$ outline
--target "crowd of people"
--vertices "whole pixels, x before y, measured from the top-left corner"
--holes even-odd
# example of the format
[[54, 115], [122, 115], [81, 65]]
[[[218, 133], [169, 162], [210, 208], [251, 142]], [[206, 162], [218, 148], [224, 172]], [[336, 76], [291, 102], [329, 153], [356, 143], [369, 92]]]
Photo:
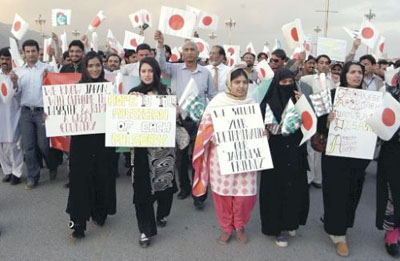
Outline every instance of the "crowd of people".
[[[64, 159], [68, 159], [69, 181], [65, 186], [70, 189], [66, 210], [70, 217], [69, 227], [73, 230], [72, 237], [76, 240], [85, 237], [86, 223], [91, 219], [97, 226], [103, 226], [108, 216], [116, 213], [116, 183], [119, 155], [114, 148], [105, 147], [105, 134], [72, 135], [68, 155], [51, 147], [46, 136], [42, 88], [43, 77], [49, 72], [81, 73], [80, 83], [107, 82], [107, 74], [119, 74], [140, 77], [139, 86], [129, 86], [131, 95], [176, 95], [179, 100], [191, 78], [196, 82], [200, 98], [207, 106], [199, 121], [183, 116], [177, 106], [177, 121], [176, 148], [133, 148], [124, 155], [128, 174], [132, 175], [133, 197], [139, 231], [139, 245], [146, 248], [157, 233], [157, 226], [165, 227], [171, 210], [175, 192], [179, 201], [191, 196], [196, 209], [201, 210], [206, 202], [207, 196], [211, 193], [217, 219], [222, 229], [217, 241], [227, 245], [235, 233], [238, 242], [245, 243], [250, 240], [245, 230], [258, 196], [260, 205], [261, 233], [274, 237], [278, 247], [288, 247], [289, 237], [295, 237], [298, 226], [306, 224], [309, 208], [309, 186], [322, 189], [324, 212], [321, 220], [339, 256], [348, 256], [347, 230], [353, 226], [369, 160], [327, 156], [322, 142], [328, 135], [329, 123], [335, 119], [335, 112], [318, 117], [317, 135], [300, 147], [302, 133], [299, 127], [290, 128], [283, 133], [281, 121], [286, 105], [290, 100], [294, 103], [303, 95], [307, 97], [322, 91], [320, 76], [324, 75], [333, 98], [337, 87], [379, 91], [382, 87], [400, 102], [400, 76], [394, 86], [385, 86], [384, 73], [391, 62], [382, 59], [378, 61], [370, 54], [362, 55], [357, 62], [354, 58], [361, 41], [355, 40], [351, 51], [344, 63], [332, 61], [329, 56], [322, 54], [316, 57], [302, 53], [295, 59], [288, 58], [284, 50], [276, 49], [271, 54], [246, 52], [242, 56], [242, 60], [232, 68], [227, 65], [227, 56], [223, 46], [211, 46], [209, 59], [198, 59], [199, 51], [196, 43], [186, 39], [183, 45], [181, 59], [177, 62], [170, 62], [171, 48], [165, 44], [163, 34], [158, 30], [154, 35], [157, 45], [154, 49], [144, 42], [134, 50], [125, 50], [123, 56], [109, 50], [95, 52], [88, 47], [87, 37], [71, 41], [67, 52], [60, 54], [56, 36], [56, 67], [41, 61], [39, 44], [34, 40], [23, 41], [22, 48], [25, 65], [13, 69], [9, 47], [0, 49], [1, 74], [15, 90], [15, 96], [6, 104], [0, 99], [0, 161], [5, 183], [16, 185], [21, 182], [24, 163], [27, 167], [25, 188], [29, 190], [38, 188], [44, 160], [51, 181], [57, 178], [57, 169]], [[257, 103], [248, 93], [249, 84], [262, 84], [254, 65], [266, 59], [275, 74], [259, 105], [263, 116], [268, 110], [272, 112], [274, 121], [265, 124], [265, 134], [268, 138], [274, 169], [221, 176], [211, 114], [212, 108]], [[379, 142], [377, 182], [376, 228], [385, 231], [385, 247], [390, 256], [399, 256], [400, 222], [400, 182], [395, 163], [400, 156], [400, 132], [396, 132], [391, 140]], [[400, 68], [400, 60], [392, 65]], [[171, 79], [167, 85], [165, 79]]]

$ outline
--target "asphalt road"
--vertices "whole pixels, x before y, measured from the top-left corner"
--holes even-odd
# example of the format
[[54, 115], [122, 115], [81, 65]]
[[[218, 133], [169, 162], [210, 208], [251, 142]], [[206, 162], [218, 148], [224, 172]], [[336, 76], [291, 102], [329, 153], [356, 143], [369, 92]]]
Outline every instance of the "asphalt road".
[[[216, 240], [220, 233], [219, 226], [215, 216], [211, 198], [207, 199], [206, 207], [201, 211], [195, 210], [191, 199], [180, 200], [174, 199], [173, 208], [166, 227], [158, 229], [158, 235], [154, 238], [150, 247], [146, 249], [139, 248], [138, 240], [139, 234], [132, 199], [132, 189], [130, 177], [125, 176], [121, 160], [120, 172], [122, 176], [117, 179], [117, 214], [108, 218], [104, 227], [98, 228], [89, 221], [85, 239], [75, 242], [69, 238], [71, 231], [67, 226], [70, 217], [65, 213], [68, 191], [63, 186], [67, 177], [65, 163], [61, 168], [55, 181], [49, 182], [47, 170], [43, 170], [39, 185], [35, 190], [26, 191], [23, 184], [13, 186], [0, 182], [0, 260], [230, 260], [344, 260], [336, 255], [334, 246], [325, 232], [319, 219], [323, 211], [321, 190], [311, 188], [310, 212], [307, 225], [298, 229], [296, 237], [290, 239], [288, 248], [279, 248], [272, 239], [262, 234], [260, 228], [259, 207], [257, 203], [246, 230], [250, 240], [245, 246], [234, 239], [226, 246], [219, 245]], [[374, 162], [367, 170], [367, 176], [361, 201], [358, 209], [354, 228], [348, 231], [348, 241], [350, 249], [350, 257], [346, 260], [392, 260], [385, 252], [383, 240], [384, 233], [375, 229], [375, 173], [376, 165]]]

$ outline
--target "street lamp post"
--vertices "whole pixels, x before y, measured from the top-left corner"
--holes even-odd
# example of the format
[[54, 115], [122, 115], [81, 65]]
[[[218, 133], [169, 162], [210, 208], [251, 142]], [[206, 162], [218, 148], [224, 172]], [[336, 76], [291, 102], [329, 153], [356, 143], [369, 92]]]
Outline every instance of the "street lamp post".
[[43, 39], [43, 41], [46, 36], [44, 32], [43, 34], [43, 27], [46, 22], [46, 19], [42, 18], [42, 16], [40, 13], [37, 19], [35, 19], [35, 23], [39, 25], [40, 27], [40, 34]]
[[231, 45], [232, 34], [232, 30], [235, 26], [236, 25], [236, 21], [231, 18], [229, 18], [229, 19], [225, 21], [225, 24], [229, 31], [229, 42]]
[[214, 32], [212, 32], [212, 33], [208, 35], [209, 39], [213, 42], [213, 40], [217, 38], [217, 34]]
[[80, 33], [76, 28], [75, 30], [71, 32], [72, 34], [75, 38], [76, 39], [79, 37]]
[[313, 29], [316, 34], [316, 39], [314, 45], [315, 45], [314, 54], [315, 55], [317, 54], [318, 40], [318, 36], [319, 34], [322, 30], [318, 25]]

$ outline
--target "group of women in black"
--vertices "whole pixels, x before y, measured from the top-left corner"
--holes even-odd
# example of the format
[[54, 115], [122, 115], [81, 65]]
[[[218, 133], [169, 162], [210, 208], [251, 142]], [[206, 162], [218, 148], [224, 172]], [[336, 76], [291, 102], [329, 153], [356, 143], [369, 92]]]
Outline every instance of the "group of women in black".
[[[304, 146], [298, 146], [303, 136], [299, 128], [283, 135], [279, 126], [266, 126], [274, 168], [262, 171], [259, 197], [262, 232], [266, 235], [275, 237], [277, 246], [287, 247], [289, 236], [295, 236], [297, 228], [306, 223], [309, 207], [309, 196], [306, 172], [308, 168], [306, 150]], [[70, 228], [73, 229], [72, 238], [83, 238], [86, 228], [86, 223], [91, 217], [95, 224], [102, 226], [108, 215], [116, 213], [115, 163], [112, 159], [116, 149], [106, 147], [104, 134], [73, 136], [71, 140], [70, 163], [70, 190], [68, 199], [67, 212], [70, 216]], [[171, 209], [174, 194], [177, 190], [174, 177], [175, 153], [174, 149], [156, 148], [135, 148], [132, 155], [133, 159], [132, 177], [134, 193], [133, 199], [140, 233], [139, 242], [142, 247], [149, 246], [151, 237], [157, 234], [157, 226], [165, 226]], [[365, 170], [370, 161], [343, 157], [334, 157], [323, 154], [322, 161], [324, 214], [321, 219], [324, 223], [324, 229], [335, 245], [337, 254], [341, 256], [350, 255], [346, 239], [347, 229], [353, 226], [357, 206], [360, 199], [365, 177]], [[399, 254], [398, 241], [400, 237], [400, 182], [396, 162], [400, 157], [400, 136], [398, 131], [391, 140], [383, 143], [378, 162], [377, 183], [377, 200], [376, 227], [386, 231], [385, 243], [388, 253], [395, 256]], [[271, 84], [260, 106], [263, 116], [267, 110], [271, 110], [277, 123], [281, 122], [282, 115], [289, 100], [295, 103], [298, 98], [294, 75], [288, 69], [282, 68], [276, 72]], [[160, 82], [161, 73], [158, 63], [152, 58], [145, 58], [140, 63], [141, 84], [130, 92], [135, 95], [150, 94], [168, 95], [167, 87]], [[89, 52], [85, 58], [81, 83], [105, 81], [102, 59], [96, 52]], [[348, 88], [361, 88], [364, 72], [363, 66], [355, 61], [344, 65], [341, 77], [341, 86]], [[332, 113], [318, 118], [318, 133], [327, 134], [330, 122], [336, 116]], [[396, 85], [388, 89], [396, 99], [400, 101], [400, 81]], [[157, 201], [156, 213], [152, 205]], [[332, 98], [336, 94], [333, 89]]]

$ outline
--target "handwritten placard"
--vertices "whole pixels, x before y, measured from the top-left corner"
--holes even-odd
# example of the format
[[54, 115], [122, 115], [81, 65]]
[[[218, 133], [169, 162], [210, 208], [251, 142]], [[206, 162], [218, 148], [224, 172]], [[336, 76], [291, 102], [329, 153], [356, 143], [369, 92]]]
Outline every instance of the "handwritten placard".
[[221, 172], [222, 175], [236, 174], [241, 173], [260, 170], [273, 168], [273, 165], [269, 148], [268, 140], [264, 133], [265, 128], [263, 122], [259, 105], [257, 104], [241, 105], [215, 108], [211, 113], [214, 129], [214, 136], [217, 147], [218, 158]]
[[319, 55], [324, 54], [329, 56], [332, 60], [337, 61], [345, 61], [346, 54], [347, 50], [347, 43], [345, 40], [328, 38], [320, 37], [318, 37], [317, 50], [317, 55]]
[[64, 136], [105, 133], [106, 95], [113, 92], [113, 83], [105, 82], [100, 83], [69, 84], [57, 85], [43, 85], [43, 91], [44, 111], [47, 115], [45, 124], [47, 137]]
[[377, 135], [372, 130], [366, 121], [379, 107], [382, 101], [382, 92], [372, 91], [339, 87], [337, 88], [333, 107], [333, 111], [335, 112], [335, 118], [330, 124], [326, 150], [326, 154], [332, 156], [337, 156], [364, 159], [373, 159], [377, 139]]
[[176, 96], [152, 95], [107, 95], [106, 128], [106, 146], [111, 147], [175, 147], [176, 125]]

